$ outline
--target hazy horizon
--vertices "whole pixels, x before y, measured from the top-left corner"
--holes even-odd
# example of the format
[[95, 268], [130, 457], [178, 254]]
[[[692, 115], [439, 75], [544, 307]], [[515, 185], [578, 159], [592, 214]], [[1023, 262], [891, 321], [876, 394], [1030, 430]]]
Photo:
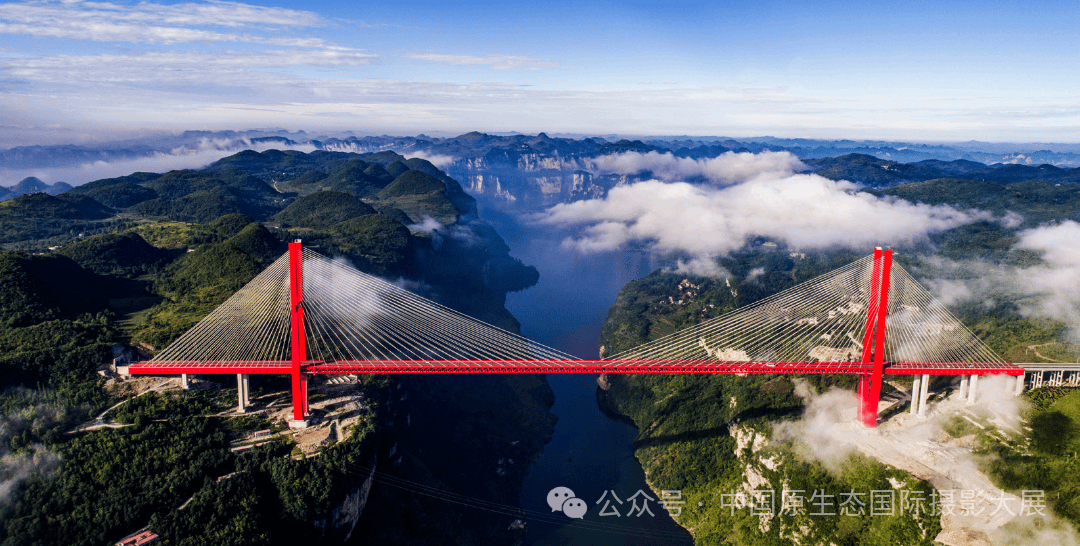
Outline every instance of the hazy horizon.
[[[422, 135], [439, 142], [452, 142], [457, 134], [434, 131], [409, 135], [367, 137], [354, 132], [324, 132], [271, 128], [220, 131], [138, 132], [125, 138], [86, 140], [80, 142], [39, 139], [30, 144], [5, 148], [2, 136], [5, 128], [0, 129], [0, 186], [10, 187], [31, 176], [49, 184], [60, 182], [77, 185], [99, 179], [123, 176], [136, 172], [163, 172], [180, 169], [197, 169], [244, 150], [264, 151], [274, 149], [311, 152], [317, 149], [336, 151], [372, 151], [391, 149], [408, 156], [428, 159], [440, 166], [461, 158], [457, 152], [440, 152], [438, 143], [429, 146], [397, 145]], [[576, 140], [600, 137], [612, 142], [621, 139], [639, 139], [664, 147], [663, 142], [726, 142], [728, 146], [765, 146], [769, 148], [802, 147], [819, 155], [825, 149], [834, 157], [852, 153], [863, 153], [903, 163], [920, 159], [905, 159], [891, 154], [917, 153], [923, 158], [976, 160], [985, 164], [1004, 163], [1039, 165], [1047, 163], [1066, 168], [1080, 166], [1080, 144], [1058, 143], [997, 143], [972, 141], [952, 143], [924, 143], [886, 140], [808, 139], [769, 136], [751, 137], [664, 135], [571, 135], [553, 132], [547, 136]], [[254, 140], [257, 136], [286, 137], [292, 142]], [[537, 136], [512, 131], [489, 134]], [[346, 139], [356, 135], [362, 140], [355, 144]], [[45, 146], [45, 150], [32, 150], [35, 145]], [[72, 144], [82, 149], [68, 149]]]
[[849, 141], [857, 143], [880, 143], [953, 146], [962, 145], [985, 145], [993, 147], [1007, 146], [1018, 151], [1047, 146], [1080, 151], [1080, 134], [1074, 141], [1039, 141], [971, 139], [964, 140], [954, 139], [934, 140], [878, 138], [816, 137], [797, 134], [748, 134], [618, 133], [500, 130], [485, 130], [478, 128], [459, 130], [410, 130], [361, 131], [345, 129], [326, 129], [299, 127], [231, 127], [214, 129], [203, 127], [180, 127], [168, 129], [102, 129], [94, 131], [51, 127], [17, 127], [0, 125], [0, 150], [29, 146], [47, 146], [70, 145], [90, 146], [133, 141], [149, 137], [176, 136], [196, 132], [233, 132], [242, 134], [255, 132], [301, 134], [309, 138], [329, 137], [334, 138], [381, 136], [400, 138], [411, 138], [425, 136], [442, 139], [452, 138], [474, 132], [498, 136], [535, 136], [543, 133], [553, 138], [583, 139], [592, 138], [639, 140], [651, 139], [662, 140], [723, 140], [727, 139], [752, 142], [768, 139], [777, 139], [831, 142]]
[[429, 0], [383, 4], [195, 1], [101, 2], [32, 0], [0, 3], [0, 123], [8, 129], [47, 138], [50, 131], [70, 132], [75, 142], [103, 134], [277, 126], [375, 134], [494, 132], [655, 135], [715, 135], [926, 142], [1076, 142], [1080, 116], [1076, 72], [1070, 69], [1080, 43], [1080, 31], [1071, 23], [1080, 13], [1078, 4], [1046, 2], [1025, 5], [1024, 10], [989, 10], [975, 2], [880, 5], [682, 2], [660, 7], [647, 2], [459, 3], [451, 9]]

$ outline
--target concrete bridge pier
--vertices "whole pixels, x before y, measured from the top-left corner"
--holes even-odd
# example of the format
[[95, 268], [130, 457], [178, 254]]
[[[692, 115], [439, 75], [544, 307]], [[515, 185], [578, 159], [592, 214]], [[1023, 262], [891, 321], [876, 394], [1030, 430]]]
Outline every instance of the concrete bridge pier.
[[1019, 396], [1024, 392], [1026, 374], [1022, 374], [1015, 377], [1014, 390], [1014, 395]]
[[188, 374], [181, 374], [180, 379], [180, 385], [183, 390], [189, 390], [190, 388]]
[[927, 374], [922, 376], [921, 387], [919, 398], [919, 406], [918, 415], [921, 417], [925, 417], [929, 395], [929, 385], [931, 376]]
[[247, 407], [251, 405], [249, 395], [249, 374], [237, 374], [238, 388], [238, 411], [241, 413], [245, 413]]
[[921, 417], [925, 416], [929, 395], [929, 391], [930, 375], [915, 375], [913, 381], [911, 406], [910, 411], [911, 415], [917, 415]]
[[959, 395], [961, 399], [966, 399], [969, 388], [969, 377], [965, 375], [961, 376], [960, 385]]
[[922, 375], [913, 375], [913, 384], [911, 392], [911, 402], [910, 411], [911, 415], [918, 415], [919, 411]]
[[975, 403], [977, 394], [977, 385], [979, 377], [978, 375], [970, 375], [969, 391], [967, 394], [967, 402], [970, 406]]

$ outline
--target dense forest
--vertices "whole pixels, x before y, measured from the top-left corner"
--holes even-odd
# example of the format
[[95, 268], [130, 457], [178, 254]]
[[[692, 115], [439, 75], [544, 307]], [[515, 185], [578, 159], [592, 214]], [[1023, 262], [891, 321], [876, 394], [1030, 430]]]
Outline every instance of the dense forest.
[[[168, 544], [282, 544], [305, 540], [343, 541], [349, 535], [408, 541], [444, 537], [449, 529], [470, 529], [476, 544], [513, 543], [521, 534], [506, 530], [506, 516], [450, 511], [390, 487], [359, 495], [371, 468], [385, 464], [414, 482], [435, 488], [481, 483], [511, 442], [521, 465], [490, 486], [487, 497], [514, 504], [527, 462], [538, 453], [553, 427], [550, 388], [537, 376], [483, 377], [448, 383], [438, 378], [372, 376], [361, 379], [352, 390], [366, 408], [339, 441], [305, 457], [282, 430], [283, 424], [235, 413], [236, 384], [206, 376], [194, 390], [160, 389], [133, 398], [132, 386], [109, 376], [109, 363], [120, 353], [148, 356], [174, 340], [280, 256], [290, 240], [303, 239], [306, 248], [347, 260], [361, 271], [407, 282], [425, 297], [515, 332], [518, 324], [503, 306], [505, 293], [535, 284], [538, 272], [513, 258], [499, 235], [478, 217], [474, 201], [449, 177], [426, 161], [392, 154], [301, 153], [272, 151], [237, 153], [200, 170], [142, 173], [91, 182], [58, 194], [28, 193], [0, 203], [0, 345], [0, 454], [4, 460], [0, 506], [0, 545], [102, 545], [147, 527]], [[287, 378], [253, 377], [253, 394], [269, 399], [288, 389]], [[272, 428], [276, 438], [250, 449], [229, 448], [258, 429]], [[415, 506], [425, 523], [404, 525], [395, 506]], [[96, 423], [109, 425], [80, 432], [79, 423]], [[365, 518], [345, 516], [358, 505]], [[431, 394], [405, 401], [404, 392]]]

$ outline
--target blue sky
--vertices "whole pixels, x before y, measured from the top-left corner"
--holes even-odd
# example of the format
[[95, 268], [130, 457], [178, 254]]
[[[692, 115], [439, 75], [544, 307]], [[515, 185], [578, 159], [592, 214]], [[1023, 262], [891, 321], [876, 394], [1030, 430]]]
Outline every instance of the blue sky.
[[98, 2], [35, 0], [0, 4], [0, 127], [49, 127], [79, 131], [181, 130], [265, 127], [370, 133], [495, 131], [866, 138], [942, 141], [956, 140], [1078, 142], [1080, 123], [1080, 87], [1075, 66], [1080, 58], [1080, 8], [1075, 2], [1018, 4], [986, 2], [510, 2], [165, 2]]

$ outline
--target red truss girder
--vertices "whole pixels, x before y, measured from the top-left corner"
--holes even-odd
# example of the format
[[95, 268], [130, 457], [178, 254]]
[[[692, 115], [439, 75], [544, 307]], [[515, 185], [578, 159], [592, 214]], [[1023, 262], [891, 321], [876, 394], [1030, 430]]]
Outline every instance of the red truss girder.
[[[306, 362], [301, 365], [301, 373], [309, 375], [380, 373], [688, 373], [711, 374], [831, 374], [866, 375], [873, 371], [875, 365], [849, 362], [769, 361], [727, 361], [705, 360], [657, 361], [594, 360], [536, 361], [527, 360], [513, 361], [489, 360], [460, 361], [418, 360], [396, 360], [392, 361], [362, 361]], [[128, 366], [128, 373], [135, 375], [216, 374], [292, 374], [292, 361], [148, 361]], [[1023, 375], [1023, 369], [1010, 363], [886, 363], [883, 370], [884, 375]]]
[[291, 361], [145, 361], [132, 364], [127, 366], [127, 373], [134, 375], [156, 374], [160, 375], [193, 374], [291, 374], [293, 370]]

